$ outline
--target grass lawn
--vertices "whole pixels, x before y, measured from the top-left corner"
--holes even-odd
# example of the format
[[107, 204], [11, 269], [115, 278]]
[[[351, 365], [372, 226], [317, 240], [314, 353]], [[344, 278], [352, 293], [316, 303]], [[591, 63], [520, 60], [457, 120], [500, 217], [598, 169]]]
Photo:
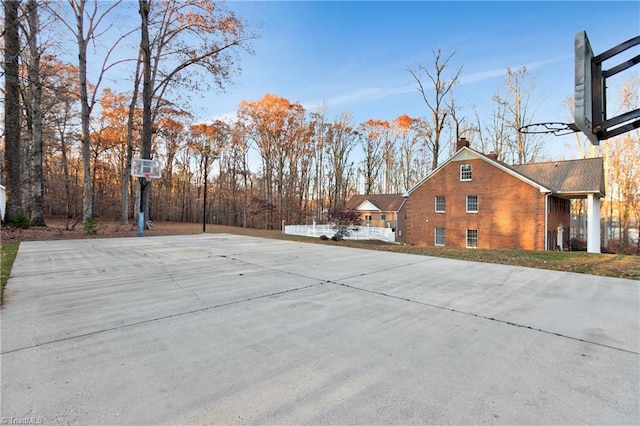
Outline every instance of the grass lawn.
[[19, 246], [19, 242], [2, 242], [0, 246], [0, 291], [0, 301], [2, 298], [4, 288], [8, 279], [14, 260], [18, 251]]

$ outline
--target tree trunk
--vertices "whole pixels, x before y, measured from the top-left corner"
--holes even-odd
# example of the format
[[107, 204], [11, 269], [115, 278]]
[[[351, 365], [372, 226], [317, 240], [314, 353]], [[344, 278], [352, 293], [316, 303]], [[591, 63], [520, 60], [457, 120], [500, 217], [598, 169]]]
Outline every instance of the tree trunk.
[[[142, 131], [142, 158], [147, 159], [151, 159], [151, 149], [152, 127], [151, 112], [153, 87], [151, 77], [151, 52], [149, 38], [149, 24], [150, 2], [147, 0], [139, 0], [139, 12], [141, 16], [141, 47], [143, 74], [143, 108]], [[141, 184], [141, 212], [144, 212], [144, 223], [146, 224], [149, 219], [149, 199], [150, 181], [148, 180]]]
[[20, 139], [21, 117], [18, 58], [20, 51], [18, 27], [19, 28], [18, 12], [21, 1], [4, 1], [5, 23], [4, 43], [5, 75], [5, 108], [4, 112], [5, 124], [6, 172], [7, 180], [6, 190], [7, 198], [5, 218], [5, 222], [11, 222], [19, 212], [22, 212], [21, 189], [21, 164], [22, 160]]
[[28, 0], [27, 2], [29, 35], [28, 39], [30, 56], [28, 72], [29, 76], [30, 98], [30, 107], [32, 115], [32, 125], [31, 129], [33, 146], [32, 151], [32, 171], [33, 175], [32, 188], [32, 199], [31, 224], [37, 226], [45, 226], [44, 213], [43, 180], [43, 122], [42, 99], [42, 83], [40, 73], [40, 54], [37, 37], [40, 31], [39, 24], [38, 5], [35, 0]]
[[86, 224], [88, 220], [93, 217], [93, 201], [91, 181], [90, 130], [90, 118], [91, 110], [88, 98], [87, 75], [87, 43], [84, 37], [84, 7], [87, 0], [81, 0], [76, 18], [77, 25], [78, 59], [81, 111], [81, 134], [83, 169], [83, 204], [82, 221]]

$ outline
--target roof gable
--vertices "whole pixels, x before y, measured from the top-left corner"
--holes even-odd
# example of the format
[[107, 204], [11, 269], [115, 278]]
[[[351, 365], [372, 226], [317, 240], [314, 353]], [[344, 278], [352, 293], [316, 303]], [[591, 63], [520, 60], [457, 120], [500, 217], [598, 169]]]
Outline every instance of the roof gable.
[[406, 199], [400, 194], [366, 194], [364, 195], [354, 195], [348, 200], [345, 207], [348, 209], [363, 211], [370, 211], [395, 212], [399, 211]]
[[441, 170], [452, 162], [467, 161], [473, 159], [481, 159], [501, 170], [544, 192], [569, 195], [590, 194], [605, 195], [604, 184], [603, 161], [601, 157], [596, 158], [538, 163], [532, 163], [520, 165], [509, 165], [505, 164], [465, 146], [460, 149], [446, 161], [411, 188], [403, 195], [407, 196]]
[[406, 197], [432, 177], [446, 167], [451, 163], [479, 159], [489, 163], [495, 167], [540, 190], [540, 192], [550, 192], [552, 191], [548, 188], [519, 173], [505, 164], [489, 157], [470, 148], [465, 146], [460, 149], [452, 156], [415, 185], [404, 194]]
[[368, 200], [366, 200], [361, 204], [355, 208], [356, 210], [365, 211], [380, 211], [379, 207], [378, 207]]

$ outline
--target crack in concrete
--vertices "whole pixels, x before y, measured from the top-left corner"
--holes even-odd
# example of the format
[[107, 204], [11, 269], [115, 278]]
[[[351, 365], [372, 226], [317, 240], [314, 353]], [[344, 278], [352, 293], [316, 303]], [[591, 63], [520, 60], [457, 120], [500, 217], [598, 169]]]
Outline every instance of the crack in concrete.
[[497, 322], [514, 327], [527, 329], [567, 339], [581, 342], [635, 355], [640, 355], [640, 352], [635, 351], [613, 346], [580, 338], [559, 333], [509, 321], [474, 313], [438, 305], [403, 297], [397, 296], [379, 291], [371, 290], [334, 281], [327, 281], [327, 283], [355, 290], [377, 295], [407, 302], [452, 312], [460, 314]]
[[151, 323], [167, 319], [185, 316], [206, 311], [234, 305], [242, 303], [299, 291], [323, 285], [326, 283], [324, 281], [317, 283], [311, 284], [304, 286], [261, 295], [237, 300], [233, 301], [191, 310], [153, 318], [103, 329], [75, 335], [22, 347], [0, 352], [0, 355], [6, 355], [31, 349], [43, 347], [62, 342], [100, 334], [108, 332], [137, 326]]

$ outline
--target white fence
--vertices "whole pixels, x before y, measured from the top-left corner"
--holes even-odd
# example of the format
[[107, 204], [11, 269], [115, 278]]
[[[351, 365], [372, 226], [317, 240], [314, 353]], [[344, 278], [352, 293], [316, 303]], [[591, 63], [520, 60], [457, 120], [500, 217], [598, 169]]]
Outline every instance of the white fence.
[[[348, 233], [343, 239], [356, 240], [380, 240], [388, 242], [395, 242], [395, 233], [393, 229], [387, 228], [361, 226], [356, 228], [350, 228]], [[332, 225], [326, 224], [315, 224], [313, 225], [288, 225], [284, 227], [284, 234], [305, 236], [318, 238], [323, 235], [329, 238], [333, 237], [336, 231], [334, 230]]]

